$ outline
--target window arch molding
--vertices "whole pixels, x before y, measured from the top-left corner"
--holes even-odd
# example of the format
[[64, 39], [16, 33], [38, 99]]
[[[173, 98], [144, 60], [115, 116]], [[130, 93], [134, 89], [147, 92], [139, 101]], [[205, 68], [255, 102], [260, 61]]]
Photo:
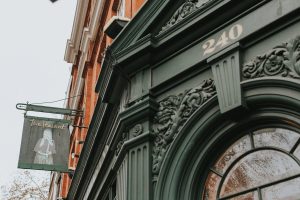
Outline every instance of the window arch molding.
[[233, 114], [227, 115], [221, 115], [215, 98], [208, 102], [196, 111], [194, 115], [190, 118], [180, 132], [171, 146], [162, 165], [155, 191], [154, 200], [175, 200], [184, 199], [188, 200], [201, 199], [205, 180], [208, 173], [208, 166], [215, 161], [222, 151], [249, 130], [249, 127], [254, 128], [275, 126], [284, 128], [293, 129], [299, 132], [300, 128], [300, 115], [295, 111], [300, 110], [300, 95], [299, 84], [270, 80], [258, 80], [256, 85], [254, 82], [248, 82], [244, 84], [244, 99], [248, 106], [248, 110], [243, 113], [243, 117], [237, 117]]

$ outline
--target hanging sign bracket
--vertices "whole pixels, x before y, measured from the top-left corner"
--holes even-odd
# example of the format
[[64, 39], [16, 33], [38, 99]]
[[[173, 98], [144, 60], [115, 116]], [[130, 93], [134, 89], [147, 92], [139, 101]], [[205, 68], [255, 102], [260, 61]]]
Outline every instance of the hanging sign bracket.
[[62, 108], [52, 107], [36, 105], [20, 103], [19, 102], [16, 106], [17, 109], [19, 110], [23, 110], [27, 112], [28, 111], [40, 112], [49, 113], [59, 114], [71, 116], [83, 116], [83, 111], [79, 110], [71, 109]]

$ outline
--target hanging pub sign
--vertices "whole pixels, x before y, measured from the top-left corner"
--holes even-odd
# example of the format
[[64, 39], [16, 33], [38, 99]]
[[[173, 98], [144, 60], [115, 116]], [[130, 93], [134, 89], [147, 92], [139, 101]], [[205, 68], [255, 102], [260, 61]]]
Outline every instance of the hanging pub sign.
[[60, 119], [53, 119], [29, 116], [25, 116], [24, 121], [22, 139], [20, 151], [19, 158], [18, 168], [32, 169], [68, 172], [68, 158], [69, 152], [70, 136], [68, 127], [69, 125], [69, 121]]

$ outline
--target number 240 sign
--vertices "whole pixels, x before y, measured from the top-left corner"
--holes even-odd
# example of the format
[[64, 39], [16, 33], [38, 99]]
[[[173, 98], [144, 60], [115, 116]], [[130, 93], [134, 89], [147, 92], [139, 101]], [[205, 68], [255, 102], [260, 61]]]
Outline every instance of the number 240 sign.
[[228, 32], [226, 31], [224, 31], [218, 39], [216, 43], [216, 40], [214, 39], [210, 39], [206, 41], [205, 42], [202, 46], [202, 47], [204, 50], [203, 56], [211, 53], [215, 51], [216, 48], [221, 48], [225, 46], [234, 40], [238, 39], [241, 35], [243, 33], [243, 29], [242, 25], [238, 24], [235, 24], [230, 28]]

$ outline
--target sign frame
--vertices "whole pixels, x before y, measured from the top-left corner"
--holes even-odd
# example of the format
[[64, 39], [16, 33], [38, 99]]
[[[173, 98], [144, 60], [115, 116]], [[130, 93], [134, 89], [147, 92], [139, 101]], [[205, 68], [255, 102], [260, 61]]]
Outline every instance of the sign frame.
[[[69, 158], [70, 140], [69, 126], [72, 122], [70, 120], [49, 118], [30, 116], [25, 115], [24, 120], [23, 131], [18, 164], [18, 168], [27, 169], [41, 170], [52, 171], [56, 171], [66, 173], [70, 172], [68, 166], [69, 162]], [[51, 155], [52, 162], [46, 164], [34, 163], [36, 159], [37, 153], [35, 153], [35, 149], [38, 142], [44, 139], [46, 129], [51, 130], [51, 138], [53, 134], [53, 141], [54, 145], [55, 153]], [[66, 136], [59, 134], [69, 134]], [[60, 137], [64, 137], [61, 141]], [[35, 126], [34, 129], [30, 127]], [[60, 128], [62, 130], [56, 130]], [[33, 134], [39, 134], [37, 135]]]

